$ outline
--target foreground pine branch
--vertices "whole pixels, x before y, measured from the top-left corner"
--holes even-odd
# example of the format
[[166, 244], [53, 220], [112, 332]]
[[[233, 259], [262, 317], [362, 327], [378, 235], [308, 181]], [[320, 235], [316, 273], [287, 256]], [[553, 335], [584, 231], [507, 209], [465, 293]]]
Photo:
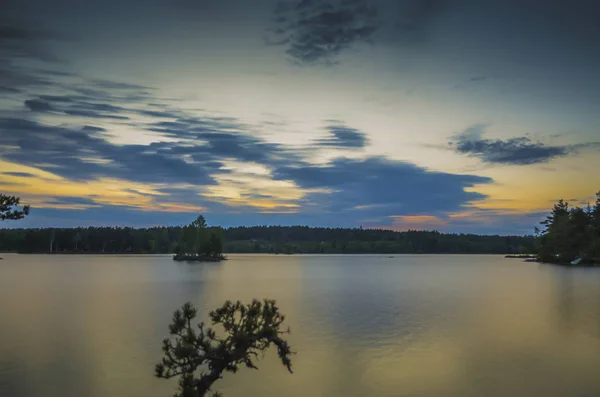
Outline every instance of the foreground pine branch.
[[[209, 317], [214, 325], [220, 325], [224, 332], [224, 337], [218, 337], [215, 331], [201, 323], [195, 327], [192, 323], [198, 312], [189, 301], [175, 312], [169, 326], [170, 338], [164, 339], [162, 348], [164, 355], [160, 364], [155, 365], [155, 373], [157, 377], [166, 379], [179, 377], [179, 392], [174, 397], [204, 397], [211, 389], [214, 382], [223, 377], [224, 372], [236, 373], [240, 366], [257, 369], [256, 362], [259, 352], [263, 352], [273, 344], [283, 365], [291, 372], [291, 357], [292, 353], [289, 343], [280, 337], [290, 331], [281, 329], [284, 319], [274, 301], [265, 299], [264, 301], [253, 300], [250, 304], [226, 301], [223, 306], [211, 312]], [[220, 396], [218, 392], [213, 396]]]

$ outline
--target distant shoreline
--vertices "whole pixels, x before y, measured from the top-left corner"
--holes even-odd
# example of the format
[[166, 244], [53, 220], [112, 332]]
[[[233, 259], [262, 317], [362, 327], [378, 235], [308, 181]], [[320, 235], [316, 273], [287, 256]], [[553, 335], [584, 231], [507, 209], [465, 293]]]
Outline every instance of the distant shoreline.
[[[225, 255], [240, 255], [275, 256], [294, 256], [311, 255], [334, 256], [347, 255], [351, 256], [362, 255], [366, 256], [377, 255], [391, 257], [403, 255], [445, 255], [492, 256], [501, 256], [506, 257], [506, 254], [496, 253], [447, 253], [431, 252], [409, 253], [390, 253], [384, 252], [354, 253], [320, 253], [316, 252], [312, 253], [270, 253], [260, 252], [256, 253], [248, 252], [224, 252]], [[47, 255], [51, 256], [56, 255], [79, 255], [83, 256], [87, 255], [108, 256], [133, 256], [137, 255], [160, 256], [173, 256], [175, 253], [154, 253], [132, 252], [128, 253], [124, 252], [120, 253], [84, 252], [59, 252], [55, 253], [43, 252], [0, 252], [0, 254], [29, 255]]]
[[46, 252], [22, 252], [8, 251], [4, 251], [0, 253], [1, 254], [7, 254], [30, 255], [166, 255], [172, 255], [172, 253], [154, 253], [132, 252], [109, 252], [111, 253], [101, 252], [52, 252], [54, 253]]
[[[220, 251], [228, 253], [237, 253], [324, 254], [411, 254], [422, 253], [451, 254], [509, 254], [530, 253], [535, 250], [535, 236], [502, 236], [440, 233], [435, 231], [397, 231], [373, 229], [317, 228], [302, 226], [248, 226], [250, 227], [213, 228], [220, 237], [222, 244]], [[180, 244], [186, 228], [173, 226], [142, 229], [109, 227], [29, 229], [0, 229], [0, 251], [7, 251], [27, 253], [54, 253], [111, 254], [174, 253]]]

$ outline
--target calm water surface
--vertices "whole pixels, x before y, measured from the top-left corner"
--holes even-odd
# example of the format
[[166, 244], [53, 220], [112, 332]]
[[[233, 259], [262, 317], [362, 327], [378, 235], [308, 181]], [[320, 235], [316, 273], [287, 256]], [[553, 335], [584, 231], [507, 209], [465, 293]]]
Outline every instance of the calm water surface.
[[573, 269], [526, 263], [494, 256], [275, 256], [239, 255], [221, 264], [176, 264], [167, 256], [31, 256], [5, 255], [0, 264], [0, 396], [89, 397], [125, 396], [164, 397], [173, 395], [174, 383], [153, 378], [153, 365], [161, 359], [160, 342], [166, 335], [172, 311], [189, 299], [205, 314], [226, 299], [276, 298], [292, 329], [290, 341], [298, 353], [294, 358], [294, 375], [288, 374], [272, 354], [267, 354], [258, 371], [244, 370], [221, 381], [217, 388], [228, 397], [300, 396], [347, 397], [360, 396], [455, 397], [524, 396], [600, 396], [600, 269]]

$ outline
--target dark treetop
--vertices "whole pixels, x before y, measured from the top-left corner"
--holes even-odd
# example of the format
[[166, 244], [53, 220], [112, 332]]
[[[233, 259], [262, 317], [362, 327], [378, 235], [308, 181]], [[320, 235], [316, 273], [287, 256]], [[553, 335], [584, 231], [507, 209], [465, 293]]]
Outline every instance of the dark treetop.
[[540, 260], [553, 263], [569, 263], [575, 259], [582, 258], [588, 263], [600, 263], [600, 191], [596, 195], [595, 205], [584, 208], [570, 206], [568, 202], [561, 200], [554, 206], [550, 215], [542, 223], [542, 229], [538, 231], [540, 236], [539, 241], [539, 252]]
[[8, 196], [0, 193], [0, 221], [9, 220], [16, 220], [21, 219], [25, 216], [29, 214], [30, 207], [28, 206], [19, 207], [20, 201], [19, 197], [12, 196]]

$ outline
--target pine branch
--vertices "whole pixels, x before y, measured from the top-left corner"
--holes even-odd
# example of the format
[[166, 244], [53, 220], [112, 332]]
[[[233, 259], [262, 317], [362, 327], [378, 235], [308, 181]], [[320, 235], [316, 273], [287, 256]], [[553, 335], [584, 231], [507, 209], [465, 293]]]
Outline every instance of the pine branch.
[[155, 366], [156, 377], [168, 379], [179, 376], [179, 397], [204, 397], [211, 389], [214, 383], [223, 377], [224, 372], [237, 372], [240, 364], [253, 369], [258, 369], [254, 360], [258, 359], [258, 352], [263, 352], [272, 344], [276, 346], [278, 355], [283, 365], [291, 372], [291, 357], [293, 353], [287, 341], [280, 337], [290, 331], [280, 329], [285, 317], [281, 315], [274, 301], [265, 299], [264, 301], [253, 300], [250, 304], [245, 305], [239, 301], [235, 303], [227, 301], [220, 307], [210, 312], [209, 316], [214, 325], [220, 325], [227, 335], [220, 339], [211, 328], [206, 328], [203, 322], [198, 325], [198, 332], [193, 331], [192, 320], [197, 316], [197, 310], [189, 303], [184, 304], [180, 310], [175, 311], [169, 329], [170, 337], [163, 341], [164, 356], [160, 364]]

